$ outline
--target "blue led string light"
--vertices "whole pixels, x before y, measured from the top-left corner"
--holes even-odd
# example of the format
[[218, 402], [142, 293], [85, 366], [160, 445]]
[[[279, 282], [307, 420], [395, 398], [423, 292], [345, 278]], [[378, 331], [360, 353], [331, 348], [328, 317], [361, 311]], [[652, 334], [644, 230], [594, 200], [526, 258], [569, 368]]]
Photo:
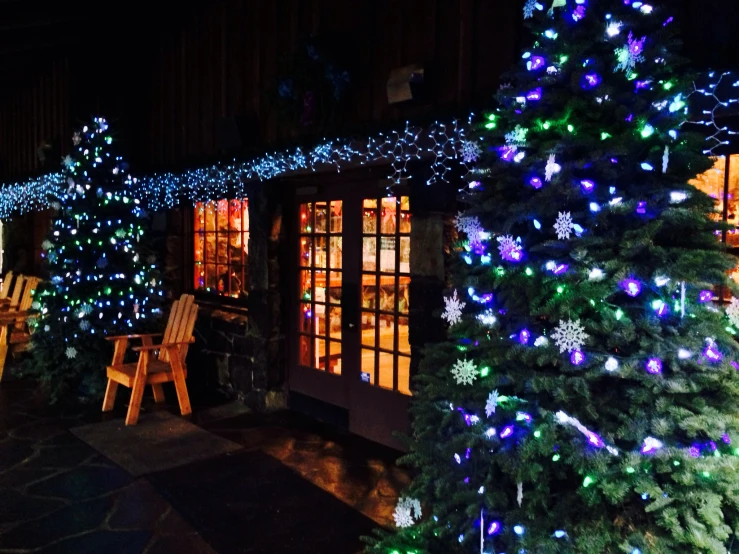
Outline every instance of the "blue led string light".
[[[448, 182], [453, 167], [462, 166], [464, 176], [469, 170], [469, 161], [465, 161], [462, 152], [465, 142], [465, 125], [456, 120], [450, 123], [435, 123], [426, 129], [407, 124], [403, 130], [379, 134], [364, 141], [341, 139], [326, 141], [306, 151], [301, 148], [266, 154], [250, 161], [218, 164], [177, 173], [161, 173], [130, 179], [129, 192], [153, 212], [174, 207], [185, 199], [191, 203], [221, 199], [229, 196], [246, 197], [245, 184], [254, 181], [267, 181], [290, 174], [331, 168], [338, 172], [348, 166], [388, 163], [393, 170], [389, 178], [392, 187], [408, 176], [408, 164], [414, 160], [429, 159], [432, 174], [426, 183]], [[64, 193], [65, 180], [62, 173], [54, 173], [37, 178], [2, 185], [0, 197], [0, 218], [47, 208]]]

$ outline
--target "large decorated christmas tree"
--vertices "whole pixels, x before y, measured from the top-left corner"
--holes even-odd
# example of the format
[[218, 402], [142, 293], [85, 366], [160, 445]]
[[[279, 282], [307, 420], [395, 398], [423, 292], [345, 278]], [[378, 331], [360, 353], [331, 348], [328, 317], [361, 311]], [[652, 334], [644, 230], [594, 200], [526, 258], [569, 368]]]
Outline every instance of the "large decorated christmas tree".
[[32, 337], [31, 354], [24, 367], [24, 373], [37, 376], [54, 400], [101, 397], [105, 381], [105, 365], [110, 362], [111, 347], [105, 340], [106, 335], [129, 334], [151, 326], [159, 314], [159, 306], [162, 294], [152, 254], [144, 254], [143, 240], [146, 218], [138, 200], [130, 196], [131, 177], [126, 173], [126, 163], [111, 150], [113, 141], [106, 119], [97, 118], [74, 135], [72, 153], [64, 159], [67, 189], [51, 201], [55, 210], [52, 228], [43, 245], [50, 279], [39, 285], [33, 307], [40, 312]]
[[735, 263], [716, 240], [715, 202], [687, 182], [710, 166], [698, 139], [683, 129], [691, 85], [676, 53], [675, 23], [662, 5], [629, 0], [527, 0], [523, 13], [535, 40], [504, 80], [495, 109], [465, 152], [479, 152], [478, 164], [465, 187], [453, 287], [443, 316], [449, 323], [448, 341], [428, 348], [415, 388], [412, 449], [406, 460], [419, 472], [393, 514], [399, 531], [369, 548], [383, 554], [476, 552], [545, 554], [562, 553], [686, 554], [739, 552], [734, 542], [739, 494], [739, 354], [734, 336], [739, 328], [739, 300], [723, 306], [717, 293], [731, 294], [725, 274]]

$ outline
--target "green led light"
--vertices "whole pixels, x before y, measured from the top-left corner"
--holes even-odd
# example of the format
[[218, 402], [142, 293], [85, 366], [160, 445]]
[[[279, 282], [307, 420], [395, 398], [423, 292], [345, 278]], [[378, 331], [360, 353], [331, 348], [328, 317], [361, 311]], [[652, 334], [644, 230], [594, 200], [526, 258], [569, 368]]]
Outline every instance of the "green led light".
[[644, 138], [648, 138], [654, 134], [654, 129], [650, 124], [646, 124], [642, 129], [641, 132], [641, 136]]
[[602, 132], [601, 135], [601, 140], [605, 140], [613, 136], [606, 132]]
[[632, 474], [635, 473], [636, 470], [632, 467], [628, 467], [627, 466], [626, 471], [628, 474]]
[[710, 473], [706, 471], [704, 471], [703, 473], [702, 471], [702, 476], [706, 478], [710, 477]]
[[538, 430], [537, 429], [534, 433], [534, 437], [538, 439], [539, 438], [541, 437], [541, 432]]
[[679, 461], [675, 460], [673, 463], [674, 466], [679, 466], [681, 465]]
[[615, 313], [615, 316], [617, 320], [620, 320], [623, 316], [624, 315], [623, 311], [619, 308]]
[[532, 276], [533, 274], [533, 272], [531, 268], [527, 267], [525, 270], [525, 274], [528, 276]]
[[574, 131], [574, 126], [570, 124], [570, 125], [567, 126], [568, 131], [571, 133], [575, 132]]
[[552, 458], [553, 461], [556, 462], [560, 460], [561, 456], [558, 454], [554, 454]]
[[549, 130], [551, 127], [551, 123], [547, 121], [548, 122], [544, 122], [544, 124], [542, 126], [544, 130]]
[[564, 289], [564, 287], [560, 285], [561, 286], [558, 286], [556, 290], [559, 294], [563, 293]]
[[499, 276], [503, 276], [505, 273], [505, 271], [503, 267], [497, 267], [495, 271], [496, 275]]
[[563, 64], [567, 62], [569, 58], [565, 55], [562, 55], [560, 58], [560, 63]]
[[596, 481], [591, 477], [587, 475], [583, 481], [583, 487], [587, 488], [588, 487], [593, 483]]
[[495, 129], [497, 126], [497, 124], [493, 122], [489, 122], [484, 125], [485, 128], [489, 130], [491, 129]]
[[487, 377], [490, 373], [490, 368], [486, 366], [486, 367], [481, 368], [481, 369], [480, 373], [481, 377]]
[[674, 85], [673, 83], [668, 81], [669, 82], [664, 83], [663, 88], [668, 91], [672, 89]]

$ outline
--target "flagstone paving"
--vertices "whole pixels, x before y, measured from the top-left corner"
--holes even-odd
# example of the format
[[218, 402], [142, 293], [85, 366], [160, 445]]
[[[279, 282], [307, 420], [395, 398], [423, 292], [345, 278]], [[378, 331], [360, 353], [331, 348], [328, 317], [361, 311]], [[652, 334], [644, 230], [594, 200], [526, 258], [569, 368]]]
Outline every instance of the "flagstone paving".
[[[96, 408], [75, 413], [49, 409], [27, 383], [14, 381], [0, 383], [0, 554], [42, 553], [219, 554], [268, 552], [274, 554], [334, 552], [352, 554], [361, 551], [360, 536], [370, 534], [374, 527], [392, 524], [392, 512], [399, 492], [408, 481], [408, 475], [394, 466], [397, 453], [291, 412], [264, 415], [244, 414], [223, 418], [230, 410], [197, 410], [191, 420], [207, 431], [239, 445], [233, 451], [161, 471], [133, 476], [74, 435], [69, 429], [111, 418], [123, 418], [122, 403], [112, 415], [102, 416]], [[146, 425], [146, 413], [138, 425]]]

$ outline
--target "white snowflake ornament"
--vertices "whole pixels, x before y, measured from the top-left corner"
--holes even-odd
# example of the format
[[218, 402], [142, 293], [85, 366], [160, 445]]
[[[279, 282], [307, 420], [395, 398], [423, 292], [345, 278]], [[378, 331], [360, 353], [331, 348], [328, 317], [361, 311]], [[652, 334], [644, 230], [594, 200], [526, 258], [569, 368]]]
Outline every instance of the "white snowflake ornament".
[[559, 324], [551, 335], [551, 337], [555, 342], [556, 346], [560, 348], [560, 354], [566, 351], [570, 353], [575, 350], [580, 350], [589, 336], [585, 331], [579, 320], [574, 321], [570, 320], [567, 322], [560, 320]]
[[538, 0], [526, 0], [523, 10], [524, 15], [524, 19], [528, 19], [533, 17], [534, 11], [536, 9]]
[[726, 308], [726, 314], [730, 322], [734, 327], [739, 328], [739, 299], [732, 297], [730, 304]]
[[515, 241], [511, 235], [504, 235], [506, 236], [497, 237], [499, 253], [503, 259], [510, 261], [517, 261], [521, 258], [520, 254], [522, 250], [520, 243], [520, 239], [515, 239]]
[[475, 244], [480, 242], [482, 233], [484, 233], [484, 230], [479, 220], [476, 216], [464, 216], [460, 212], [456, 219], [456, 226], [459, 232], [465, 233], [471, 243]]
[[462, 318], [462, 311], [467, 304], [464, 302], [460, 302], [456, 289], [451, 297], [444, 297], [445, 309], [441, 316], [445, 320], [452, 326], [460, 322]]
[[477, 377], [479, 372], [473, 361], [468, 360], [458, 360], [457, 361], [452, 368], [451, 372], [455, 380], [458, 385], [472, 385], [474, 381]]
[[66, 155], [62, 160], [63, 165], [67, 168], [70, 169], [74, 166], [74, 162], [70, 155]]
[[559, 212], [558, 217], [554, 225], [554, 228], [557, 234], [558, 239], [563, 240], [569, 240], [574, 226], [570, 212]]
[[68, 359], [75, 359], [77, 354], [77, 352], [76, 348], [70, 346], [66, 349], [65, 353]]
[[495, 414], [498, 402], [499, 394], [497, 390], [493, 390], [489, 395], [486, 402], [485, 410], [487, 417], [489, 417], [494, 414]]
[[482, 152], [481, 148], [476, 141], [463, 141], [462, 148], [462, 156], [465, 163], [471, 163], [477, 161]]
[[411, 526], [418, 520], [420, 520], [422, 515], [420, 501], [416, 499], [405, 497], [400, 497], [393, 514], [396, 526], [400, 528], [406, 528]]
[[643, 55], [644, 44], [646, 40], [646, 36], [638, 40], [633, 37], [633, 33], [629, 32], [627, 44], [622, 47], [615, 50], [618, 63], [613, 72], [623, 71], [627, 77], [630, 77], [637, 63], [642, 63], [645, 59]]
[[548, 183], [552, 180], [553, 176], [561, 171], [561, 166], [556, 163], [556, 158], [555, 154], [550, 154], [547, 163], [545, 167], [545, 179]]
[[524, 128], [518, 125], [510, 132], [505, 135], [505, 141], [507, 145], [519, 147], [525, 147], [527, 144], [527, 135], [528, 129]]

